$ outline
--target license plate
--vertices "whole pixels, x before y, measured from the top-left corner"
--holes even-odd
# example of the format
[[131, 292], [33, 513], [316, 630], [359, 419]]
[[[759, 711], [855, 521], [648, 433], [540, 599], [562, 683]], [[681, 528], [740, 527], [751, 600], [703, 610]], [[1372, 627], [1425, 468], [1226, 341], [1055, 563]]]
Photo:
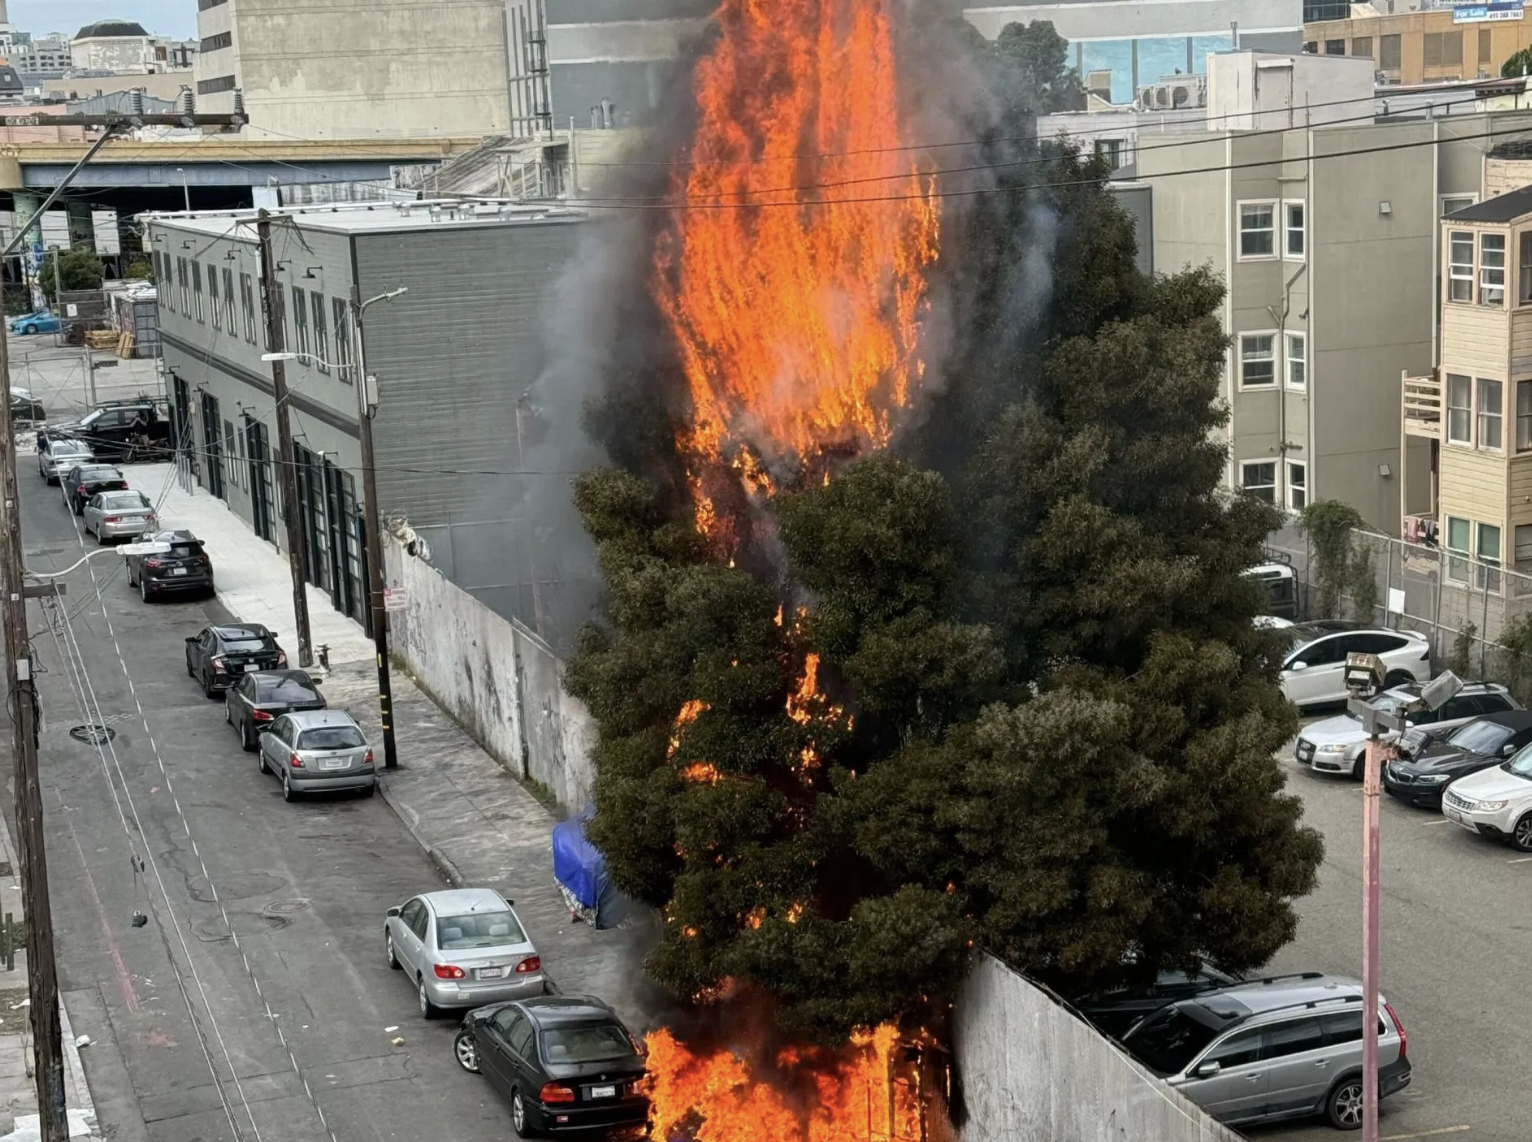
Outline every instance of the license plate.
[[180, 567], [170, 569], [169, 574], [172, 576], [184, 576], [188, 574], [188, 569], [181, 567]]
[[1473, 821], [1458, 811], [1449, 808], [1445, 810], [1449, 818], [1461, 826], [1477, 833], [1477, 828]]
[[327, 758], [321, 760], [321, 768], [327, 770], [345, 769], [349, 764], [349, 759], [344, 757], [339, 758]]
[[614, 1085], [607, 1085], [603, 1086], [594, 1086], [589, 1088], [589, 1097], [593, 1099], [608, 1098], [612, 1098], [616, 1097], [617, 1089]]
[[476, 969], [476, 978], [481, 979], [494, 979], [503, 978], [505, 971], [505, 967], [488, 967]]

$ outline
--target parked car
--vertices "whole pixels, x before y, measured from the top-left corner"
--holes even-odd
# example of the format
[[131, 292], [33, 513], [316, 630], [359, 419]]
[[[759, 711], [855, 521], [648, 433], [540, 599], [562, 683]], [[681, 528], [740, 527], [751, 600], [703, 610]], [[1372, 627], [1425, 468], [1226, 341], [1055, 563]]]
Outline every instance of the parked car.
[[[1303, 729], [1295, 745], [1295, 760], [1320, 772], [1348, 774], [1358, 780], [1362, 779], [1367, 735], [1360, 719], [1348, 712], [1316, 723]], [[1504, 686], [1481, 682], [1471, 682], [1436, 710], [1421, 709], [1409, 714], [1407, 725], [1443, 729], [1449, 732], [1483, 714], [1522, 709]], [[1420, 697], [1420, 684], [1412, 683], [1383, 692], [1370, 700], [1370, 705], [1396, 715]], [[1386, 745], [1394, 742], [1399, 735], [1387, 731], [1380, 736]]]
[[266, 733], [260, 736], [257, 751], [258, 770], [275, 774], [281, 782], [284, 801], [292, 802], [302, 793], [356, 791], [372, 797], [376, 786], [374, 755], [357, 723], [344, 711], [321, 709], [287, 713], [275, 719]]
[[154, 506], [142, 492], [130, 490], [97, 492], [86, 503], [82, 516], [85, 531], [96, 534], [99, 544], [106, 544], [109, 540], [138, 537], [157, 524]]
[[93, 462], [95, 458], [89, 446], [79, 439], [61, 436], [48, 438], [38, 445], [38, 462], [39, 474], [49, 486], [58, 484], [63, 473], [76, 464]]
[[9, 327], [10, 333], [30, 335], [41, 333], [58, 333], [62, 328], [62, 320], [55, 315], [41, 310], [28, 313], [11, 319]]
[[545, 986], [540, 957], [510, 902], [488, 889], [458, 889], [424, 893], [387, 912], [384, 929], [386, 958], [390, 967], [404, 971], [416, 987], [421, 1014], [429, 1020], [447, 1008], [474, 1008], [490, 1003], [543, 995]]
[[1383, 771], [1384, 787], [1388, 793], [1412, 805], [1429, 808], [1441, 808], [1444, 791], [1448, 784], [1460, 778], [1498, 764], [1532, 742], [1532, 711], [1518, 709], [1484, 716], [1462, 726], [1441, 742], [1434, 744], [1415, 758], [1392, 760]]
[[513, 1130], [521, 1139], [568, 1131], [585, 1131], [644, 1125], [651, 1107], [642, 1089], [645, 1067], [639, 1044], [608, 1005], [592, 996], [547, 996], [481, 1008], [470, 1013], [454, 1041], [454, 1054], [464, 1070], [482, 1074], [510, 1101]]
[[213, 564], [201, 543], [191, 532], [184, 530], [169, 530], [143, 534], [143, 541], [167, 544], [171, 550], [161, 555], [126, 557], [129, 588], [137, 588], [145, 603], [162, 594], [189, 593], [212, 595], [215, 589]]
[[1425, 637], [1415, 632], [1377, 628], [1336, 631], [1324, 625], [1300, 623], [1284, 631], [1292, 638], [1291, 649], [1282, 664], [1279, 679], [1284, 696], [1300, 707], [1342, 702], [1348, 697], [1344, 679], [1344, 663], [1350, 653], [1373, 653], [1381, 658], [1386, 668], [1385, 687], [1392, 688], [1412, 681], [1425, 682], [1432, 678], [1430, 645]]
[[12, 386], [10, 393], [10, 413], [13, 426], [18, 426], [29, 423], [46, 421], [46, 411], [41, 402], [35, 399], [30, 391]]
[[105, 491], [128, 490], [128, 485], [122, 471], [114, 466], [93, 463], [75, 463], [66, 470], [60, 481], [64, 500], [76, 516], [82, 515], [85, 504], [96, 493]]
[[198, 681], [208, 698], [216, 697], [246, 673], [287, 667], [287, 657], [276, 641], [276, 635], [261, 624], [246, 623], [207, 626], [196, 635], [187, 637], [185, 655], [187, 674]]
[[1160, 972], [1153, 983], [1143, 987], [1125, 987], [1076, 999], [1072, 1005], [1101, 1032], [1118, 1039], [1143, 1017], [1170, 1003], [1207, 991], [1232, 985], [1239, 981], [1205, 963], [1198, 971], [1192, 973], [1170, 970]]
[[244, 751], [252, 752], [259, 747], [259, 735], [266, 732], [278, 717], [291, 712], [326, 708], [327, 703], [312, 679], [305, 671], [293, 669], [246, 673], [225, 692], [226, 721], [239, 733]]
[[150, 459], [169, 454], [171, 430], [167, 405], [147, 395], [134, 398], [97, 404], [83, 419], [50, 426], [36, 434], [40, 447], [47, 438], [64, 435], [77, 437], [90, 445], [99, 459], [121, 460]]
[[[1123, 1046], [1139, 1061], [1217, 1119], [1230, 1124], [1253, 1124], [1323, 1115], [1337, 1129], [1359, 1129], [1362, 1123], [1362, 987], [1356, 980], [1308, 973], [1245, 983], [1186, 999], [1161, 1009], [1135, 1025], [1122, 1040]], [[1380, 1099], [1403, 1089], [1411, 1080], [1406, 1031], [1391, 1006], [1380, 996], [1378, 1056]]]
[[1520, 851], [1532, 853], [1532, 745], [1523, 748], [1508, 760], [1452, 782], [1443, 795], [1443, 811], [1447, 818], [1481, 835], [1508, 842]]
[[1248, 569], [1243, 573], [1245, 577], [1262, 584], [1266, 589], [1266, 611], [1269, 615], [1295, 621], [1298, 616], [1298, 597], [1296, 575], [1288, 557], [1284, 556]]

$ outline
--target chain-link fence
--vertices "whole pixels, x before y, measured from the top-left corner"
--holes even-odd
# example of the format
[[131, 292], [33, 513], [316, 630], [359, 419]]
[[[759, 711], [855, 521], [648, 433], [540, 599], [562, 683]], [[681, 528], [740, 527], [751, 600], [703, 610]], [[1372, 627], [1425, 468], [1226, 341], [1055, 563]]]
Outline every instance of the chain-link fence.
[[[1463, 554], [1366, 531], [1352, 532], [1351, 573], [1343, 578], [1332, 613], [1323, 613], [1322, 570], [1302, 529], [1293, 526], [1275, 534], [1267, 547], [1270, 556], [1294, 568], [1301, 618], [1339, 618], [1419, 632], [1430, 640], [1436, 667], [1454, 669], [1466, 677], [1505, 683], [1524, 704], [1532, 707], [1532, 576]], [[1355, 569], [1370, 562], [1373, 586], [1371, 606], [1359, 586], [1367, 580]]]

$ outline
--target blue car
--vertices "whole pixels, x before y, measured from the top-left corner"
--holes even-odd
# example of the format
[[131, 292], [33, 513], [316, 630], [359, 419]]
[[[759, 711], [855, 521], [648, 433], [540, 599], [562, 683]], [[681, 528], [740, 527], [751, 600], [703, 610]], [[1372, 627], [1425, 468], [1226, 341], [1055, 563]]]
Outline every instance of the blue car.
[[12, 318], [8, 330], [13, 334], [58, 333], [62, 327], [62, 322], [57, 316], [45, 311], [39, 311]]

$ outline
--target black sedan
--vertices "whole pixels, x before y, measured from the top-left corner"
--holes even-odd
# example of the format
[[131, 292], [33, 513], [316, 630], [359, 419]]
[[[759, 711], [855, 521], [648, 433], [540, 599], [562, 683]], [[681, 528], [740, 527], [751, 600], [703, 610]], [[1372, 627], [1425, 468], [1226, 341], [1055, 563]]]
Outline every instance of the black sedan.
[[259, 746], [259, 734], [268, 730], [275, 719], [289, 712], [324, 709], [328, 705], [311, 678], [305, 671], [294, 669], [246, 673], [225, 692], [226, 720], [239, 733], [244, 750], [251, 753]]
[[286, 668], [288, 658], [275, 641], [276, 635], [260, 624], [229, 624], [205, 627], [198, 635], [187, 637], [185, 653], [187, 674], [198, 680], [208, 698], [218, 697], [245, 673]]
[[453, 1044], [456, 1058], [465, 1070], [482, 1074], [510, 1101], [513, 1127], [519, 1138], [535, 1138], [546, 1134], [640, 1126], [648, 1121], [649, 1101], [639, 1088], [646, 1071], [637, 1043], [607, 1003], [590, 996], [543, 996], [480, 1008], [469, 1013]]
[[201, 542], [190, 532], [183, 529], [143, 534], [142, 541], [166, 544], [170, 551], [157, 555], [145, 556], [131, 555], [126, 558], [128, 587], [138, 589], [141, 599], [146, 603], [163, 594], [185, 594], [212, 595], [215, 590], [213, 565]]
[[1532, 741], [1532, 710], [1510, 710], [1484, 716], [1460, 727], [1444, 740], [1431, 745], [1414, 758], [1391, 761], [1383, 768], [1384, 787], [1389, 794], [1412, 805], [1440, 809], [1444, 789], [1452, 781], [1498, 764]]
[[82, 514], [86, 503], [97, 493], [107, 491], [128, 490], [128, 484], [120, 469], [108, 465], [88, 464], [75, 464], [61, 479], [62, 492], [65, 501], [77, 516]]
[[1078, 998], [1073, 1004], [1083, 1016], [1105, 1034], [1118, 1039], [1141, 1018], [1168, 1004], [1210, 990], [1231, 985], [1240, 981], [1204, 963], [1197, 972], [1161, 971], [1151, 985], [1128, 987]]

